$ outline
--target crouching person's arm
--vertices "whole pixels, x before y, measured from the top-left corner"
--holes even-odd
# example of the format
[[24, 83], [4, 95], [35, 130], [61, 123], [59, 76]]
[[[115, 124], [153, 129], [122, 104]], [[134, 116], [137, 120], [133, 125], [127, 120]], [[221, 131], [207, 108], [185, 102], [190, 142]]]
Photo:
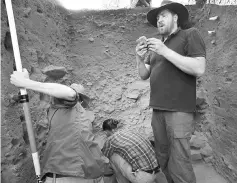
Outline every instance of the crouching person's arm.
[[[93, 168], [94, 174], [95, 175], [97, 175], [104, 176], [113, 174], [113, 171], [111, 167], [110, 166], [109, 160], [108, 158], [104, 156], [96, 139], [94, 134], [89, 130], [86, 127], [86, 125], [81, 125], [81, 135], [82, 139], [81, 143], [85, 143], [85, 146], [83, 146], [85, 149], [87, 153], [85, 159], [90, 160], [90, 164], [84, 165], [86, 166], [90, 166], [86, 168], [89, 170], [92, 170]], [[81, 124], [86, 123], [86, 122], [90, 123], [87, 119], [83, 119], [83, 115], [81, 119]]]
[[54, 97], [71, 101], [75, 100], [77, 94], [76, 93], [73, 89], [67, 86], [61, 84], [53, 83], [44, 83], [35, 81], [30, 79], [29, 76], [28, 71], [25, 69], [23, 69], [23, 72], [18, 71], [14, 71], [12, 75], [11, 76], [10, 80], [12, 84], [20, 88], [23, 88], [32, 90], [49, 95]]

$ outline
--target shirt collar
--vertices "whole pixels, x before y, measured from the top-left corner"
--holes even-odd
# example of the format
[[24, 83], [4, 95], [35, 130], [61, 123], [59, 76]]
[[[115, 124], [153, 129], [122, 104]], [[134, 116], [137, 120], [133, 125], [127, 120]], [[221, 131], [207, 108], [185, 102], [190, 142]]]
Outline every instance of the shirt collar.
[[171, 33], [165, 40], [163, 36], [162, 38], [163, 43], [164, 42], [169, 39], [176, 35], [181, 29], [179, 26], [174, 33], [173, 31], [172, 35]]

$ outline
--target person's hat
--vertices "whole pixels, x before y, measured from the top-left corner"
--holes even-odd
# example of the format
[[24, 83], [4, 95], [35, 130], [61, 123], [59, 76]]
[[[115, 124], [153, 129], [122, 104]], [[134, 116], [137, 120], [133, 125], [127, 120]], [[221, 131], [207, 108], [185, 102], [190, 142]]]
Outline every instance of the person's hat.
[[74, 83], [69, 86], [76, 91], [78, 94], [79, 92], [79, 100], [83, 108], [88, 108], [89, 106], [89, 104], [91, 100], [86, 94], [85, 96], [85, 92], [84, 94], [85, 90], [84, 87], [80, 84], [79, 84]]
[[147, 14], [147, 19], [149, 23], [155, 27], [157, 27], [157, 16], [161, 11], [166, 9], [169, 10], [174, 13], [178, 15], [178, 19], [179, 25], [182, 29], [186, 22], [187, 23], [189, 18], [189, 14], [187, 8], [183, 5], [179, 3], [174, 2], [169, 0], [163, 0], [160, 7], [154, 9], [149, 11]]

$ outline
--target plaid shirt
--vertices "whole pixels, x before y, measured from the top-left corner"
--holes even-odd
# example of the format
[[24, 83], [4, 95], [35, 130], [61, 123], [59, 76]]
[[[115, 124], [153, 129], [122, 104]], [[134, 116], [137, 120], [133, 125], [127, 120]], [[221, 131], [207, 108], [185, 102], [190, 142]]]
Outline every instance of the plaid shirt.
[[102, 150], [102, 151], [106, 157], [110, 158], [113, 154], [114, 153], [116, 153], [126, 160], [132, 167], [132, 170], [135, 171], [139, 169], [142, 170], [152, 170], [158, 166], [158, 164], [156, 158], [155, 153], [151, 144], [148, 139], [145, 138], [138, 133], [134, 132], [130, 130], [125, 130], [117, 132], [107, 139]]

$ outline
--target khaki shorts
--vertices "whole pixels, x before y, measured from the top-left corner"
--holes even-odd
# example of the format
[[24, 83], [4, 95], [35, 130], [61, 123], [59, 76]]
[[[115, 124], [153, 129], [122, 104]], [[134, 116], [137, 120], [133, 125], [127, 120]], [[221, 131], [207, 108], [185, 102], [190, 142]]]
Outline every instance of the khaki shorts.
[[133, 172], [130, 164], [120, 156], [118, 154], [114, 153], [111, 157], [110, 159], [112, 167], [114, 170], [116, 177], [118, 183], [129, 183], [129, 181], [133, 183], [152, 183], [155, 181], [156, 175], [157, 174], [152, 174], [145, 172], [141, 170], [137, 171], [138, 172]]

